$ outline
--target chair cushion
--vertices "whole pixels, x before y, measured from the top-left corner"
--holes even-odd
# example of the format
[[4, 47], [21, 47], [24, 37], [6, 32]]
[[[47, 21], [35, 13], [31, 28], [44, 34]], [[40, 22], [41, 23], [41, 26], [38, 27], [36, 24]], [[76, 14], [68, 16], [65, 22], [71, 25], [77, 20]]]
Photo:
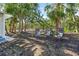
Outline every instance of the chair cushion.
[[2, 38], [1, 34], [0, 37], [1, 38]]
[[4, 38], [0, 38], [0, 41], [4, 41], [6, 39]]

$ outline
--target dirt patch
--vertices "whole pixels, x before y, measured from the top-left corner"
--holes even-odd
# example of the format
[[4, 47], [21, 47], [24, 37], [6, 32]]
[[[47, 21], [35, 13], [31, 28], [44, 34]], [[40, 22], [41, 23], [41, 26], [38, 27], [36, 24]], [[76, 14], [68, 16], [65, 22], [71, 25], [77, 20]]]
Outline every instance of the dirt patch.
[[45, 39], [45, 37], [41, 37], [38, 41], [35, 37], [33, 37], [31, 33], [21, 33], [21, 34], [13, 36], [13, 35], [11, 36], [16, 38], [15, 41], [9, 42], [4, 43], [0, 45], [0, 55], [3, 56], [71, 56], [69, 55], [74, 56], [78, 56], [79, 54], [79, 40], [76, 36], [75, 34], [75, 36], [71, 35], [67, 34], [69, 35], [66, 35], [64, 36], [68, 38], [66, 39], [64, 39], [61, 41], [56, 40], [55, 38]]

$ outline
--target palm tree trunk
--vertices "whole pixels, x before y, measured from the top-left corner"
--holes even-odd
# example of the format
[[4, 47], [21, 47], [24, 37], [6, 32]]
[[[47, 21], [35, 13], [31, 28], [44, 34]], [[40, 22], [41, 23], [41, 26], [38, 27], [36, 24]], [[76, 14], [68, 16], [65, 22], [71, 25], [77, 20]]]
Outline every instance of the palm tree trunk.
[[21, 30], [23, 33], [23, 28], [24, 30], [23, 25], [23, 21], [22, 19], [22, 24], [20, 25], [22, 25]]
[[58, 33], [59, 29], [60, 27], [61, 29], [61, 21], [59, 17], [56, 19], [56, 30]]
[[26, 19], [25, 21], [25, 27], [24, 25], [25, 29], [24, 27], [24, 32], [26, 32]]
[[12, 33], [14, 33], [14, 22], [12, 22]]
[[6, 24], [5, 25], [6, 34], [8, 34], [8, 30]]
[[14, 27], [14, 33], [16, 33], [16, 22], [13, 23], [14, 25], [13, 29]]
[[12, 32], [12, 20], [11, 20], [9, 25], [10, 27], [9, 32]]
[[19, 20], [19, 32], [21, 32], [21, 24]]

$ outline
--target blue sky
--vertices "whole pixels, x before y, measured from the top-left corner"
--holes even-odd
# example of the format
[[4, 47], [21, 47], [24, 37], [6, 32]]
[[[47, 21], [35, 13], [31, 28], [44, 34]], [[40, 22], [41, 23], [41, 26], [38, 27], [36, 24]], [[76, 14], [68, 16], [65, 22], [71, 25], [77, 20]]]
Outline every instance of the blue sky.
[[45, 8], [47, 4], [45, 3], [39, 3], [39, 8], [37, 8], [41, 11], [41, 15], [43, 15], [43, 18], [47, 18], [47, 15], [45, 11], [44, 12], [44, 8]]
[[[43, 15], [43, 18], [48, 18], [46, 12], [44, 11], [44, 7], [45, 8], [47, 4], [45, 3], [39, 3], [39, 8], [37, 8], [41, 11], [41, 15]], [[74, 15], [78, 15], [79, 17], [79, 11]]]

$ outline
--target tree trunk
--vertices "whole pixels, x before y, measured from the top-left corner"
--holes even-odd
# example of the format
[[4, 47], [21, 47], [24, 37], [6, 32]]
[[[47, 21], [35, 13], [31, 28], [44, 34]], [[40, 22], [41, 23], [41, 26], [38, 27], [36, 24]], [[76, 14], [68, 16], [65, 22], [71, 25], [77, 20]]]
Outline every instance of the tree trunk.
[[60, 27], [61, 29], [61, 21], [59, 17], [56, 19], [56, 30], [58, 33], [59, 29]]
[[5, 25], [6, 34], [8, 34], [8, 30], [6, 24]]
[[14, 33], [16, 33], [16, 23], [14, 23]]
[[25, 29], [24, 27], [24, 32], [26, 32], [26, 19], [25, 21], [25, 27], [24, 25]]
[[9, 32], [12, 32], [12, 20], [11, 20], [9, 25], [10, 27]]
[[23, 25], [23, 20], [22, 20], [21, 24], [22, 28], [21, 26], [21, 30], [23, 33], [23, 28], [24, 30]]
[[14, 33], [14, 20], [12, 23], [12, 33]]
[[19, 20], [19, 32], [21, 32], [21, 24]]

